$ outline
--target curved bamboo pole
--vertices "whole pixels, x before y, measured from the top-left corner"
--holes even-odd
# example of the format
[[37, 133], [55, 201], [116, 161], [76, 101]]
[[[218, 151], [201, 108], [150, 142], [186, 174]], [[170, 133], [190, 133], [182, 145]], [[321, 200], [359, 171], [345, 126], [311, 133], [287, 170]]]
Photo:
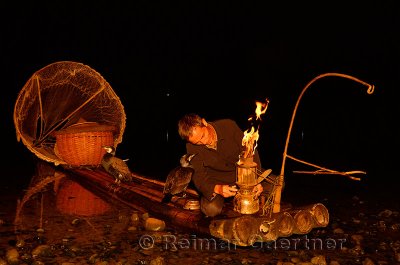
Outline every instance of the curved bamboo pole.
[[279, 179], [278, 183], [274, 197], [273, 212], [275, 213], [280, 211], [280, 207], [282, 187], [284, 182], [284, 171], [286, 159], [288, 157], [287, 152], [289, 141], [294, 120], [299, 104], [305, 92], [313, 83], [319, 79], [330, 76], [333, 76], [345, 78], [352, 80], [361, 84], [367, 86], [367, 93], [371, 95], [374, 91], [374, 86], [367, 83], [352, 76], [344, 74], [338, 73], [326, 73], [317, 76], [308, 83], [304, 88], [298, 98], [293, 112], [288, 132], [286, 140], [285, 149], [284, 147], [283, 157]]

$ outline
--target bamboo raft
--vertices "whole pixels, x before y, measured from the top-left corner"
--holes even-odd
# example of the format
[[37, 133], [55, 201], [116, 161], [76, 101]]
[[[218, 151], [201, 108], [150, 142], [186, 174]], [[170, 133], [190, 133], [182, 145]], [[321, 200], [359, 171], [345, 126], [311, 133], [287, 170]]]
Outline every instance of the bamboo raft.
[[196, 190], [188, 189], [185, 199], [174, 196], [170, 203], [162, 203], [164, 182], [144, 177], [133, 173], [133, 182], [116, 184], [113, 177], [103, 170], [99, 168], [94, 170], [80, 169], [68, 169], [66, 174], [91, 191], [106, 200], [114, 200], [136, 210], [147, 212], [153, 216], [164, 220], [171, 226], [184, 231], [201, 235], [212, 236], [240, 246], [249, 246], [257, 242], [266, 242], [275, 240], [281, 237], [287, 237], [293, 234], [307, 234], [314, 228], [327, 226], [329, 222], [329, 214], [327, 209], [323, 204], [319, 203], [292, 209], [284, 209], [280, 212], [274, 213], [269, 216], [262, 216], [261, 212], [253, 214], [241, 214], [233, 210], [233, 203], [228, 200], [221, 214], [213, 218], [206, 217], [199, 209], [188, 209], [184, 206], [189, 202], [199, 200]]

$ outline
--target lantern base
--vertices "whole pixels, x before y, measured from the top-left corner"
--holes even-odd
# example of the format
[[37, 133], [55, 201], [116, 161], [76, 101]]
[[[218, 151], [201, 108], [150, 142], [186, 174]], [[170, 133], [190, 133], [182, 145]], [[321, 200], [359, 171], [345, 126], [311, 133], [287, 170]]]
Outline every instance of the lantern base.
[[234, 204], [234, 210], [242, 214], [253, 214], [258, 212], [259, 210], [259, 200], [257, 196], [252, 192], [252, 189], [249, 189], [241, 188], [236, 195], [233, 202]]

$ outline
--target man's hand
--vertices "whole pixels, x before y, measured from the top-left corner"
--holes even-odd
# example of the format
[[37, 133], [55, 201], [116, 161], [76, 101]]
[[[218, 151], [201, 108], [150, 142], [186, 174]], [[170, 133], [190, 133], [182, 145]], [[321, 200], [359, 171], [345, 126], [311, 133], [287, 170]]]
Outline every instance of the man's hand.
[[214, 188], [214, 192], [221, 195], [222, 196], [226, 198], [227, 197], [235, 196], [238, 190], [236, 186], [234, 185], [232, 186], [228, 185], [217, 184]]
[[261, 186], [261, 183], [260, 183], [253, 188], [253, 193], [257, 193], [255, 194], [257, 198], [262, 192], [263, 190], [262, 184]]

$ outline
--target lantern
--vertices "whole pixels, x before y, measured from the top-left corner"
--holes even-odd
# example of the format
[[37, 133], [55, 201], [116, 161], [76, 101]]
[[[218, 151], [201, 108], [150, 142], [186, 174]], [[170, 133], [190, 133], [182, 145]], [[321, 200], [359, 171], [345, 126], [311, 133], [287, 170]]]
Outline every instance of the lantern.
[[257, 181], [257, 164], [253, 160], [253, 156], [249, 157], [241, 157], [237, 163], [236, 172], [236, 184], [238, 185], [239, 189], [234, 199], [234, 210], [240, 213], [245, 214], [251, 214], [255, 213], [259, 211], [259, 201], [258, 197], [255, 192], [253, 192], [254, 187], [258, 184]]

